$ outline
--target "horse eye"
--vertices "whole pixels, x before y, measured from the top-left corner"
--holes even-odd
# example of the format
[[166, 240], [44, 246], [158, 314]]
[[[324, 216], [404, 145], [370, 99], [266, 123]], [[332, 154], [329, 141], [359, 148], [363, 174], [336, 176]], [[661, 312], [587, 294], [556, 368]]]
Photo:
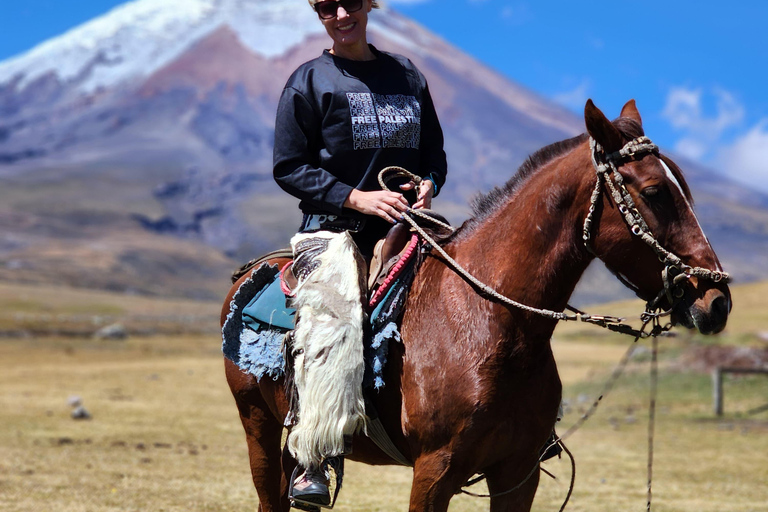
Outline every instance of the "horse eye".
[[659, 187], [655, 186], [649, 186], [642, 190], [641, 195], [648, 199], [649, 199], [653, 198], [658, 195], [660, 191]]

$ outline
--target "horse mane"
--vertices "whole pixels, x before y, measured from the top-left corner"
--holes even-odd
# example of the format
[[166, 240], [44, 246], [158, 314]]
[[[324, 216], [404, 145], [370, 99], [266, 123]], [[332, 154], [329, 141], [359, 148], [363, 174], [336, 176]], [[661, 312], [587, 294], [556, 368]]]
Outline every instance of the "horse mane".
[[[588, 138], [588, 134], [584, 133], [574, 137], [548, 145], [538, 150], [528, 157], [513, 176], [504, 185], [495, 187], [485, 194], [478, 194], [471, 201], [472, 216], [453, 234], [452, 239], [457, 235], [471, 231], [507, 202], [529, 178], [551, 161], [570, 152]], [[621, 117], [616, 119], [612, 123], [621, 133], [625, 139], [630, 140], [643, 136], [644, 132], [641, 124], [633, 119]], [[665, 156], [661, 156], [680, 184], [687, 199], [692, 202], [691, 192], [681, 170], [672, 160]]]
[[527, 158], [517, 171], [504, 185], [495, 187], [485, 194], [478, 194], [471, 201], [472, 215], [453, 235], [470, 231], [506, 203], [509, 198], [516, 193], [523, 184], [542, 167], [553, 160], [571, 151], [588, 138], [586, 134], [582, 134], [575, 137], [554, 143], [539, 149]]

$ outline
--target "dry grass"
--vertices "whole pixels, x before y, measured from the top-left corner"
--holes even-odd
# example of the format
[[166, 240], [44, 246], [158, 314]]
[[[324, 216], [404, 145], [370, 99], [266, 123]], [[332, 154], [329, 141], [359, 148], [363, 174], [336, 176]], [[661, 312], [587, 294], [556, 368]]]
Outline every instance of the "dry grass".
[[[243, 433], [223, 376], [218, 337], [214, 334], [132, 337], [124, 341], [95, 340], [87, 337], [35, 337], [0, 340], [0, 510], [11, 512], [52, 511], [214, 511], [255, 510], [257, 501], [250, 479]], [[748, 417], [731, 414], [720, 420], [712, 419], [708, 376], [673, 371], [670, 363], [684, 344], [697, 343], [696, 338], [681, 337], [670, 341], [663, 351], [654, 470], [654, 511], [762, 511], [766, 510], [768, 471], [764, 455], [768, 447], [768, 412]], [[639, 357], [593, 418], [567, 442], [577, 459], [576, 489], [568, 511], [645, 510], [647, 366]], [[0, 285], [0, 308], [18, 313], [40, 310], [41, 304], [52, 317], [96, 312], [116, 318], [167, 318], [181, 307], [215, 320], [217, 304], [170, 302], [61, 289], [49, 294]], [[627, 342], [558, 331], [554, 344], [570, 408], [560, 431], [575, 422], [624, 350]], [[351, 463], [337, 510], [407, 510], [410, 469], [378, 468]], [[760, 301], [768, 285], [737, 287], [729, 343], [744, 341], [750, 333], [768, 329]], [[545, 466], [559, 477], [554, 481], [543, 475], [534, 511], [557, 511], [566, 492], [571, 467], [565, 458]], [[742, 411], [768, 401], [768, 377], [732, 381], [727, 411]], [[487, 500], [458, 496], [452, 503], [451, 511], [488, 510]], [[67, 399], [79, 395], [93, 416], [92, 420], [72, 421]]]
[[213, 334], [219, 331], [217, 324], [221, 305], [217, 302], [207, 302], [179, 299], [168, 299], [160, 300], [138, 295], [119, 294], [107, 292], [63, 287], [43, 286], [3, 283], [0, 287], [0, 335], [18, 335], [53, 334], [65, 332], [87, 336], [112, 323], [121, 323], [130, 333], [153, 333], [207, 332]]

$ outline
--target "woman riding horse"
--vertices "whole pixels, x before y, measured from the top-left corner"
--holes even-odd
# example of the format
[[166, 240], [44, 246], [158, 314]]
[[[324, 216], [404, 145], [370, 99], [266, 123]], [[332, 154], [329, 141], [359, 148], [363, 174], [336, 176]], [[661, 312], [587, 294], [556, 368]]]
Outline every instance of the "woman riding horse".
[[[587, 134], [549, 146], [535, 153], [506, 185], [491, 192], [475, 204], [475, 214], [448, 240], [441, 244], [443, 251], [480, 281], [529, 308], [525, 309], [477, 293], [477, 287], [445, 264], [447, 260], [436, 253], [426, 258], [414, 280], [401, 323], [402, 343], [391, 343], [384, 379], [389, 383], [371, 399], [393, 444], [414, 468], [409, 510], [445, 512], [453, 495], [476, 473], [485, 474], [491, 494], [491, 511], [529, 512], [538, 485], [540, 450], [552, 431], [561, 397], [561, 384], [549, 341], [558, 319], [541, 317], [535, 310], [562, 311], [586, 267], [598, 257], [642, 298], [672, 312], [673, 321], [708, 335], [724, 329], [731, 306], [729, 289], [718, 260], [694, 215], [689, 191], [680, 169], [645, 138], [640, 117], [633, 100], [626, 104], [617, 120], [611, 123], [590, 101], [585, 108]], [[262, 512], [287, 511], [289, 478], [297, 462], [281, 445], [282, 425], [290, 409], [283, 379], [256, 378], [225, 358], [226, 374], [246, 433], [252, 474]], [[364, 436], [357, 436], [351, 459], [375, 465], [396, 463]], [[222, 308], [222, 324], [227, 319], [233, 297], [248, 278], [247, 274], [235, 283]]]
[[[299, 413], [287, 442], [291, 453], [306, 471], [294, 484], [292, 496], [298, 502], [327, 505], [331, 499], [321, 467], [324, 459], [344, 454], [345, 438], [365, 426], [365, 413], [362, 395], [365, 276], [364, 259], [370, 259], [374, 245], [410, 206], [402, 193], [379, 190], [377, 172], [391, 165], [403, 166], [425, 179], [419, 184], [414, 208], [429, 208], [433, 197], [445, 181], [446, 165], [442, 134], [425, 79], [415, 66], [402, 56], [382, 52], [366, 42], [367, 15], [377, 4], [372, 0], [310, 1], [332, 40], [332, 47], [319, 57], [300, 66], [288, 80], [279, 103], [275, 129], [274, 178], [284, 190], [301, 200], [300, 207], [305, 216], [298, 234], [290, 241], [295, 258], [291, 270], [298, 280], [293, 301], [298, 313], [292, 347]], [[408, 191], [417, 186], [411, 182], [400, 187]]]

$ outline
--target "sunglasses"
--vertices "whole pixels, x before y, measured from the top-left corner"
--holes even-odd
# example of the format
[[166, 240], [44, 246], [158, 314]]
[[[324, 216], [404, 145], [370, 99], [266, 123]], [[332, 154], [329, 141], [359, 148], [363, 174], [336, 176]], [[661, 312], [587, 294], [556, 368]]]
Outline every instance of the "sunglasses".
[[324, 20], [336, 18], [339, 6], [343, 7], [346, 12], [350, 13], [358, 11], [363, 7], [363, 0], [329, 0], [316, 3], [314, 7], [319, 17]]

